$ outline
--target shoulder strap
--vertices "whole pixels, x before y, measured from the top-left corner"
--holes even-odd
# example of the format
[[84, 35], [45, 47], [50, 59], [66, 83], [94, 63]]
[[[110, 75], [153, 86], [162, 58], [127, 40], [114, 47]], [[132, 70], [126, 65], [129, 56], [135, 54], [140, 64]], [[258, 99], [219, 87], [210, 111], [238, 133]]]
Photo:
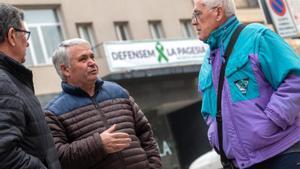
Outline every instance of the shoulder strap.
[[231, 161], [227, 159], [223, 148], [223, 142], [222, 123], [221, 103], [222, 101], [222, 93], [224, 81], [225, 69], [229, 59], [229, 57], [231, 53], [235, 43], [240, 33], [246, 25], [240, 24], [233, 34], [231, 38], [228, 46], [225, 53], [224, 57], [225, 61], [221, 66], [219, 80], [218, 86], [217, 105], [217, 117], [216, 115], [217, 123], [218, 134], [220, 157], [221, 155], [221, 161], [224, 168], [229, 166], [232, 165]]

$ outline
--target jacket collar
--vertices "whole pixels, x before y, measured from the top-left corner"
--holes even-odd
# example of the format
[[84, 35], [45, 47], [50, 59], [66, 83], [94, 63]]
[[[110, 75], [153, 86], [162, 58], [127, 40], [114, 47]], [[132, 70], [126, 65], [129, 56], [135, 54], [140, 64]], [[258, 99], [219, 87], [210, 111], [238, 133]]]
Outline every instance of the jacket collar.
[[18, 62], [12, 59], [4, 53], [0, 52], [0, 69], [3, 69], [10, 73], [10, 74], [16, 78], [21, 82], [27, 86], [34, 92], [33, 79], [32, 81], [33, 74], [32, 76], [32, 71], [28, 69], [24, 66]]
[[[78, 96], [83, 97], [90, 97], [87, 93], [80, 88], [78, 87], [73, 86], [69, 84], [64, 81], [62, 81], [62, 87], [63, 91], [69, 94]], [[97, 79], [95, 83], [95, 92], [94, 96], [97, 95], [102, 86], [104, 82], [104, 81], [100, 79]]]
[[234, 31], [238, 26], [240, 23], [238, 19], [233, 15], [222, 25], [212, 32], [206, 42], [210, 47], [211, 51], [215, 50], [216, 48], [220, 48], [221, 50], [226, 48], [229, 42], [231, 36]]

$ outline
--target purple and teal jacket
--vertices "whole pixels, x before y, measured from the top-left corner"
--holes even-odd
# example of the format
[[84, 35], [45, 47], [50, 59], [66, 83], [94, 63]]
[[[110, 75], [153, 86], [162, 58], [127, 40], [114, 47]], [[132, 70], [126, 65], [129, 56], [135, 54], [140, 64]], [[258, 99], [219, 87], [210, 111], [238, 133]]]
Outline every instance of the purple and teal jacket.
[[[300, 141], [300, 59], [290, 46], [280, 37], [275, 33], [261, 24], [248, 24], [241, 33], [230, 56], [225, 72], [224, 86], [222, 96], [223, 138], [224, 151], [228, 159], [232, 159], [237, 168], [246, 168], [270, 158], [282, 152], [290, 147], [294, 144]], [[208, 135], [209, 140], [212, 146], [218, 149], [218, 140], [216, 116], [217, 106], [217, 90], [219, 75], [221, 64], [224, 60], [223, 55], [234, 31], [240, 23], [234, 15], [227, 22], [211, 33], [210, 37], [206, 42], [210, 47], [210, 53], [205, 59], [199, 75], [199, 90], [202, 95], [202, 114], [209, 126]]]

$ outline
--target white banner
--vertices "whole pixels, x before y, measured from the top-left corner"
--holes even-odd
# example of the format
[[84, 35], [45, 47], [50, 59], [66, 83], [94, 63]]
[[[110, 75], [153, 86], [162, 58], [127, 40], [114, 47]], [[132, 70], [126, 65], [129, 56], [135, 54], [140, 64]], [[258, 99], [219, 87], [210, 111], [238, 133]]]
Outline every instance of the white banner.
[[[285, 37], [293, 37], [297, 36], [297, 31], [292, 19], [292, 18], [286, 3], [285, 0], [266, 0], [266, 3], [268, 8], [270, 12], [271, 17], [278, 33], [280, 36]], [[298, 1], [300, 0], [296, 0]]]
[[189, 40], [173, 40], [151, 41], [138, 41], [120, 42], [122, 41], [104, 43], [103, 45], [108, 62], [109, 68], [111, 72], [124, 72], [132, 70], [140, 69], [144, 69], [159, 68], [171, 66], [179, 66], [201, 64], [208, 49], [208, 45], [204, 44], [204, 43], [197, 39], [193, 39]]

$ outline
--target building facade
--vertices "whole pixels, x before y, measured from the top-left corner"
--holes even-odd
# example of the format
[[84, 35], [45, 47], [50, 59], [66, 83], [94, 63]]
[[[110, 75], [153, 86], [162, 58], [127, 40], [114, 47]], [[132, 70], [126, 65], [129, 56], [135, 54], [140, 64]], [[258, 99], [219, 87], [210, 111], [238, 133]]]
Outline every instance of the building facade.
[[[152, 124], [159, 146], [165, 169], [187, 169], [193, 160], [210, 150], [206, 135], [206, 126], [200, 116], [201, 98], [197, 93], [197, 78], [199, 69], [206, 50], [205, 45], [199, 42], [191, 24], [191, 16], [193, 4], [192, 0], [75, 0], [4, 0], [4, 2], [10, 3], [24, 10], [26, 25], [31, 32], [30, 45], [27, 55], [26, 66], [33, 70], [35, 90], [43, 106], [56, 94], [61, 90], [60, 85], [61, 81], [56, 73], [51, 61], [52, 52], [59, 42], [65, 39], [80, 37], [90, 41], [96, 54], [96, 60], [100, 67], [100, 75], [102, 79], [114, 81], [124, 86], [136, 100], [141, 107]], [[240, 20], [245, 23], [258, 22], [264, 23], [264, 18], [256, 0], [236, 0], [238, 10], [237, 15]]]

